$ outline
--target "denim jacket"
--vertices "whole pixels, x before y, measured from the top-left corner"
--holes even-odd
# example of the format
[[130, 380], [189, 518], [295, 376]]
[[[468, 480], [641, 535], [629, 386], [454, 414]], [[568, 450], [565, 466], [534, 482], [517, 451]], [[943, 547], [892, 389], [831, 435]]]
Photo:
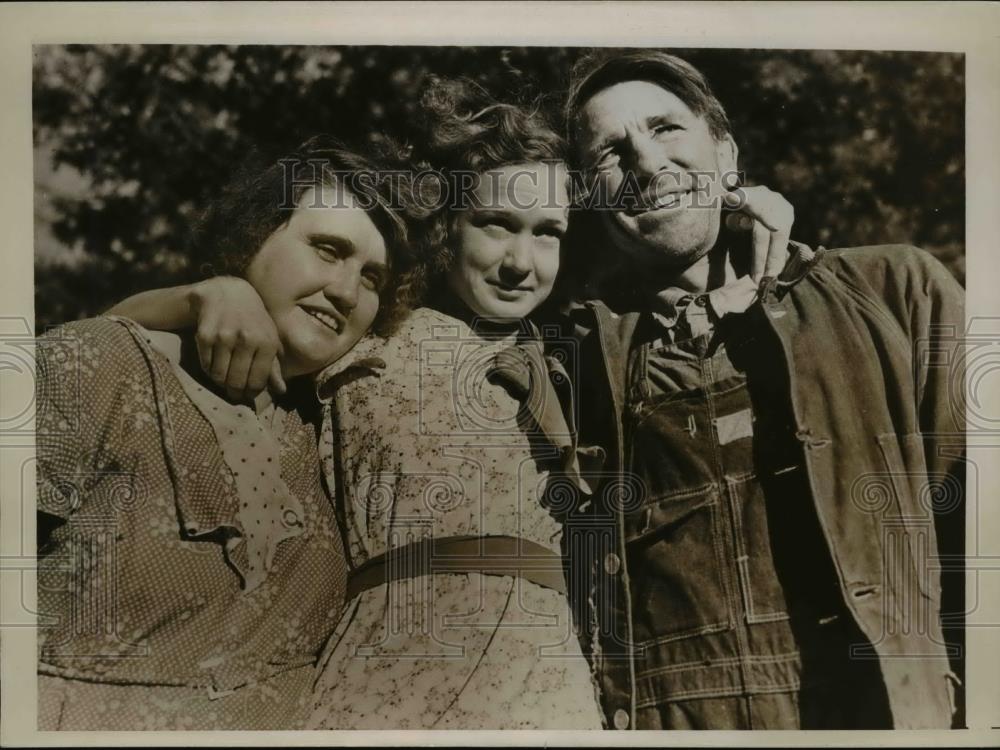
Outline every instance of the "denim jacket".
[[[879, 660], [895, 728], [949, 728], [953, 709], [951, 660], [958, 662], [956, 647], [942, 637], [940, 572], [947, 553], [961, 557], [964, 501], [964, 379], [961, 337], [964, 332], [964, 292], [944, 267], [921, 249], [892, 245], [818, 251], [791, 282], [764, 281], [760, 298], [745, 314], [752, 317], [762, 356], [782, 357], [788, 372], [790, 408], [803, 449], [808, 484], [846, 606], [873, 647], [867, 657]], [[655, 523], [670, 523], [670, 507], [658, 507], [653, 497], [635, 501], [624, 467], [623, 405], [628, 354], [640, 313], [616, 314], [601, 302], [589, 302], [571, 314], [581, 338], [578, 350], [580, 446], [600, 446], [606, 459], [593, 495], [581, 505], [576, 522], [602, 531], [604, 542], [568, 545], [573, 568], [586, 571], [572, 588], [585, 595], [580, 610], [590, 614], [583, 624], [607, 724], [620, 729], [635, 727], [636, 687], [631, 590], [644, 572], [628, 568], [629, 515], [641, 511]]]

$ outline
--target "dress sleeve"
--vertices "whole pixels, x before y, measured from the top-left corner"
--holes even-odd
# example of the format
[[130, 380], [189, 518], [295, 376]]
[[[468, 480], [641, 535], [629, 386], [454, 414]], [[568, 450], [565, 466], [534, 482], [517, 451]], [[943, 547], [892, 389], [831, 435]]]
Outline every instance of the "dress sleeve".
[[110, 457], [122, 419], [144, 419], [139, 411], [129, 412], [130, 395], [135, 396], [137, 383], [123, 374], [144, 371], [146, 365], [132, 338], [124, 328], [110, 320], [93, 319], [64, 325], [38, 337], [36, 349], [36, 414], [38, 511], [66, 520], [79, 510], [90, 494], [87, 490], [99, 481], [112, 481], [127, 469]]

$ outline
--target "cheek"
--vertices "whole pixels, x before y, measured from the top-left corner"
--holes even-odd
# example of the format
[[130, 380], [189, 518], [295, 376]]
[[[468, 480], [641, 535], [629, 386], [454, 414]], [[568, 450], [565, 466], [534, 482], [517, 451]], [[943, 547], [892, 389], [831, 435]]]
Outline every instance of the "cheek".
[[558, 245], [554, 247], [547, 247], [539, 251], [536, 256], [535, 271], [537, 277], [542, 284], [550, 285], [554, 282], [558, 273], [560, 264], [560, 249]]
[[616, 231], [623, 231], [630, 233], [637, 231], [636, 222], [635, 217], [630, 216], [623, 212], [617, 211], [602, 211], [602, 220], [606, 228], [613, 232]]
[[483, 275], [501, 262], [504, 256], [504, 245], [500, 240], [490, 237], [484, 232], [477, 229], [471, 229], [460, 236], [460, 243], [456, 248], [455, 265], [462, 275], [475, 277]]
[[381, 299], [379, 293], [366, 289], [361, 292], [358, 303], [352, 315], [352, 319], [353, 327], [361, 331], [362, 333], [366, 331], [372, 326], [380, 308]]
[[596, 205], [602, 208], [613, 208], [615, 199], [622, 186], [624, 179], [622, 171], [617, 168], [613, 168], [599, 172], [594, 181], [591, 192], [596, 194], [593, 198]]

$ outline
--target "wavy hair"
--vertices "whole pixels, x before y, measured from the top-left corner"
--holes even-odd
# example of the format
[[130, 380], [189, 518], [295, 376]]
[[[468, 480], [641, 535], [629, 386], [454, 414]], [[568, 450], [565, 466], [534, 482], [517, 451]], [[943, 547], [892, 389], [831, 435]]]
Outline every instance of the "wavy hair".
[[[432, 78], [421, 99], [416, 125], [417, 136], [413, 154], [415, 162], [436, 171], [450, 184], [455, 184], [450, 178], [459, 173], [481, 174], [489, 170], [525, 163], [564, 162], [568, 159], [567, 143], [553, 125], [541, 99], [528, 103], [500, 102], [472, 80], [462, 78], [448, 79]], [[434, 293], [442, 292], [443, 277], [454, 261], [454, 250], [448, 240], [453, 206], [441, 205], [432, 216], [420, 238], [428, 260], [427, 288]]]
[[[204, 212], [195, 227], [193, 241], [200, 276], [232, 275], [243, 276], [247, 268], [268, 237], [289, 221], [303, 195], [311, 188], [346, 186], [366, 211], [385, 241], [389, 263], [389, 280], [380, 295], [380, 305], [372, 330], [379, 335], [389, 335], [423, 294], [424, 262], [419, 250], [410, 243], [410, 228], [427, 218], [428, 213], [416, 198], [402, 155], [386, 140], [378, 153], [370, 156], [348, 147], [331, 136], [321, 135], [309, 139], [290, 152], [266, 155], [261, 150], [251, 154]], [[397, 179], [384, 179], [393, 174]]]

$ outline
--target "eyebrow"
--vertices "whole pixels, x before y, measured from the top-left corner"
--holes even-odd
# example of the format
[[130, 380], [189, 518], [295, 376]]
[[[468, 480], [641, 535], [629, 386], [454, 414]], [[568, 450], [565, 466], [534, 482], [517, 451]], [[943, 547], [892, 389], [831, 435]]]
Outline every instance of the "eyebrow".
[[565, 231], [568, 226], [568, 221], [564, 219], [558, 219], [546, 218], [538, 222], [537, 227], [542, 228], [556, 228]]
[[616, 134], [614, 135], [608, 136], [599, 141], [592, 149], [593, 152], [598, 153], [610, 147], [621, 143], [627, 139], [627, 135], [622, 135]]
[[493, 208], [481, 206], [471, 206], [468, 210], [470, 214], [480, 219], [500, 218], [513, 221], [517, 218], [514, 212], [500, 208]]

